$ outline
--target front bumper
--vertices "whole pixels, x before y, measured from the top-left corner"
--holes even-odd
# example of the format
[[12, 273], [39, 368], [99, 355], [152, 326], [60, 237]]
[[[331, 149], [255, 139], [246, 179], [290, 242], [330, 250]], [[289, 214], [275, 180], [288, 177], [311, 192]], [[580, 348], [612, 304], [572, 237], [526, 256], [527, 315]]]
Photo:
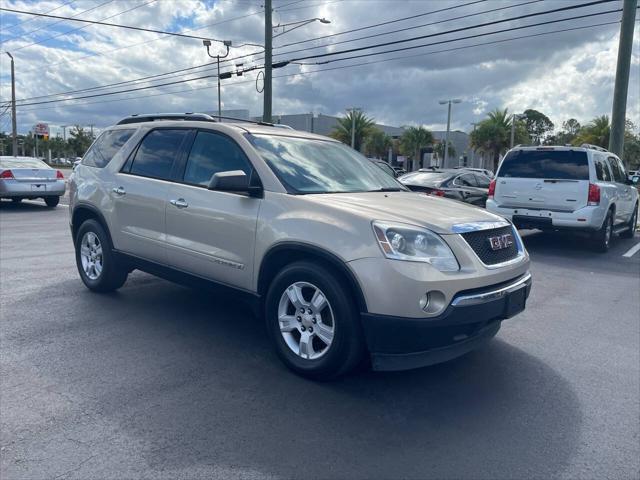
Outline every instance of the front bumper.
[[371, 354], [373, 369], [378, 370], [401, 370], [421, 367], [450, 360], [481, 346], [495, 336], [501, 325], [502, 320], [509, 318], [522, 310], [531, 290], [532, 282], [531, 274], [527, 273], [512, 280], [485, 288], [460, 292], [443, 313], [435, 317], [421, 319], [362, 313], [362, 321], [368, 347]]

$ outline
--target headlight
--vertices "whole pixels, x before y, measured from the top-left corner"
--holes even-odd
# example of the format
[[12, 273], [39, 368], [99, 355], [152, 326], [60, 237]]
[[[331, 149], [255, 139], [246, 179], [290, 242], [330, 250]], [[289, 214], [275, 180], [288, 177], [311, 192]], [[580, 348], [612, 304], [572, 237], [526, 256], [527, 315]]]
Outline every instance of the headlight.
[[390, 224], [374, 221], [373, 227], [376, 238], [385, 256], [391, 259], [429, 263], [442, 272], [459, 271], [459, 265], [453, 253], [447, 244], [436, 234], [428, 230], [406, 225]]

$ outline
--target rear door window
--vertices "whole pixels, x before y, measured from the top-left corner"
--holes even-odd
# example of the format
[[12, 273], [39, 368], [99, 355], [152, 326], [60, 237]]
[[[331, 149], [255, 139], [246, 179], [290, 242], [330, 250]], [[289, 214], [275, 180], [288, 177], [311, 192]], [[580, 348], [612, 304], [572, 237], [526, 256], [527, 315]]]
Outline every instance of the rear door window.
[[475, 177], [479, 187], [482, 188], [488, 188], [490, 184], [491, 180], [486, 176], [481, 174], [474, 174]]
[[588, 160], [586, 152], [567, 150], [518, 150], [507, 155], [503, 161], [499, 171], [499, 176], [507, 178], [536, 178], [578, 180], [589, 180]]
[[618, 160], [614, 157], [608, 157], [607, 162], [611, 169], [613, 176], [613, 180], [618, 183], [625, 183], [625, 177], [624, 170], [620, 166]]
[[86, 153], [82, 160], [82, 164], [85, 165], [100, 168], [104, 168], [111, 160], [120, 149], [129, 139], [135, 131], [135, 129], [118, 129], [103, 132]]
[[472, 174], [465, 174], [457, 177], [454, 181], [454, 185], [459, 186], [464, 186], [473, 187], [477, 186], [475, 178]]
[[185, 139], [189, 134], [191, 130], [181, 129], [160, 129], [154, 130], [147, 134], [141, 143], [133, 159], [130, 169], [131, 174], [147, 177], [165, 180], [171, 180], [173, 165], [181, 150], [181, 146]]

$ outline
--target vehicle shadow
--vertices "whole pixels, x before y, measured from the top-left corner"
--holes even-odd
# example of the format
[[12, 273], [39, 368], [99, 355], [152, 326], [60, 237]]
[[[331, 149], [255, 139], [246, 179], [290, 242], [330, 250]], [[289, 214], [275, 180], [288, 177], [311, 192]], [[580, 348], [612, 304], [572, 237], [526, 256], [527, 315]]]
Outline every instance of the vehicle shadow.
[[57, 208], [64, 208], [63, 206], [59, 206], [55, 208], [48, 207], [42, 200], [30, 200], [22, 201], [18, 203], [11, 201], [4, 200], [0, 200], [0, 210], [4, 212], [20, 212], [52, 210], [54, 210]]
[[[273, 476], [289, 478], [522, 478], [558, 476], [571, 458], [579, 442], [582, 417], [579, 401], [566, 379], [543, 362], [497, 338], [489, 346], [448, 363], [418, 370], [392, 373], [359, 372], [333, 382], [316, 383], [290, 373], [272, 353], [263, 324], [232, 298], [210, 295], [137, 274], [117, 294], [97, 295], [85, 291], [78, 281], [65, 281], [55, 287], [66, 292], [65, 299], [51, 300], [51, 292], [41, 291], [9, 306], [13, 316], [27, 303], [46, 298], [53, 317], [23, 328], [4, 339], [22, 350], [21, 361], [37, 364], [38, 371], [78, 406], [59, 419], [67, 437], [79, 438], [96, 457], [75, 474], [122, 477], [132, 457], [144, 462], [144, 476], [156, 478], [230, 476]], [[46, 345], [29, 354], [29, 344], [46, 338]], [[120, 454], [122, 473], [106, 456]], [[96, 425], [78, 424], [77, 418], [95, 418]]]

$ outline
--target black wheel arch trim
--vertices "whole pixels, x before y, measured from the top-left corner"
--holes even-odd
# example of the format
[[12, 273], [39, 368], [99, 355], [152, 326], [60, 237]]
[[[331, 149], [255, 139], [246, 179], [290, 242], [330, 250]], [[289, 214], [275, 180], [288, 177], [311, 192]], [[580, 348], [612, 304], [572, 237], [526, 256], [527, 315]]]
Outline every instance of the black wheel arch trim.
[[75, 246], [76, 238], [75, 234], [80, 225], [74, 225], [73, 220], [76, 214], [80, 210], [87, 210], [89, 211], [98, 218], [98, 220], [104, 228], [111, 246], [113, 249], [113, 243], [110, 232], [109, 225], [106, 220], [103, 214], [93, 205], [83, 201], [79, 201], [74, 205], [71, 216], [70, 225], [72, 232], [72, 238]]
[[257, 286], [258, 293], [264, 298], [266, 297], [265, 272], [270, 257], [283, 251], [290, 250], [294, 250], [298, 253], [306, 253], [312, 256], [319, 257], [335, 268], [344, 275], [356, 296], [357, 307], [362, 314], [368, 312], [365, 298], [360, 284], [351, 269], [347, 266], [346, 262], [335, 254], [320, 247], [307, 243], [296, 241], [282, 241], [270, 247], [264, 255], [260, 265]]

